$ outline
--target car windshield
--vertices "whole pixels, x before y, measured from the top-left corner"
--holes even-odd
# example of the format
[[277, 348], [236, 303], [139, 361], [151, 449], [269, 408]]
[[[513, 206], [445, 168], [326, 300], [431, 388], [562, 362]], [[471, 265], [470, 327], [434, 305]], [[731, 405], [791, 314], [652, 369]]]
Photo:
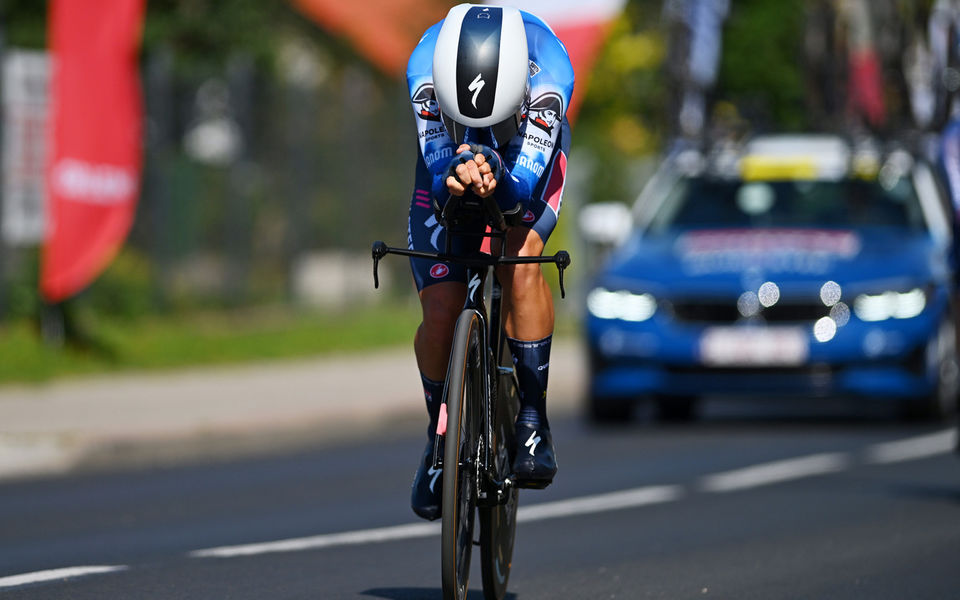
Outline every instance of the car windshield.
[[892, 182], [867, 181], [858, 179], [830, 181], [819, 180], [747, 181], [704, 177], [680, 178], [651, 221], [651, 230], [715, 228], [800, 227], [859, 228], [866, 227], [889, 227], [920, 231], [925, 229], [922, 211], [914, 188], [909, 178], [904, 177]]

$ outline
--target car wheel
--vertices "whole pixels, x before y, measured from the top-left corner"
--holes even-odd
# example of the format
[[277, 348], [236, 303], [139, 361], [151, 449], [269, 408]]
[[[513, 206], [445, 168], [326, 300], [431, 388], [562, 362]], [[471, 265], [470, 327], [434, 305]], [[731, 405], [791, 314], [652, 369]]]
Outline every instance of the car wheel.
[[696, 416], [696, 412], [698, 400], [695, 396], [658, 396], [654, 399], [656, 406], [656, 414], [659, 421], [675, 423], [688, 422], [692, 421]]
[[594, 388], [593, 381], [596, 374], [602, 372], [609, 365], [596, 350], [591, 348], [588, 354], [589, 370], [587, 400], [587, 415], [592, 422], [599, 424], [606, 424], [625, 423], [631, 419], [635, 403], [632, 398], [623, 396], [599, 396], [593, 392]]
[[634, 405], [632, 400], [625, 398], [615, 398], [605, 397], [603, 398], [591, 395], [588, 402], [589, 416], [592, 421], [596, 423], [602, 424], [625, 423], [631, 419]]
[[957, 410], [960, 393], [960, 366], [958, 362], [956, 336], [957, 331], [955, 322], [948, 315], [939, 326], [937, 337], [930, 341], [927, 352], [928, 369], [936, 375], [936, 384], [933, 392], [924, 397], [908, 401], [903, 409], [904, 417], [909, 420], [925, 420], [942, 421], [953, 415]]

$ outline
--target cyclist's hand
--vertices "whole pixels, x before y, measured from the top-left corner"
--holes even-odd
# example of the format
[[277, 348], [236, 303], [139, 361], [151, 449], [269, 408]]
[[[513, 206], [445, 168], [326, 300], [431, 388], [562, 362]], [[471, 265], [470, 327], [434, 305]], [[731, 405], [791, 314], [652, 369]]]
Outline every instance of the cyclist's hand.
[[470, 145], [462, 144], [457, 150], [457, 156], [452, 160], [447, 172], [446, 185], [451, 195], [462, 196], [468, 187], [478, 188], [483, 185], [483, 177], [480, 173], [479, 166], [475, 160], [474, 154], [470, 150]]
[[483, 180], [480, 185], [474, 187], [474, 193], [481, 197], [487, 197], [494, 193], [497, 182], [501, 177], [504, 169], [502, 159], [496, 150], [484, 145], [473, 144], [470, 148], [474, 155], [474, 159], [477, 163]]
[[475, 184], [472, 187], [473, 192], [481, 198], [485, 198], [493, 194], [496, 187], [497, 181], [491, 167], [491, 163], [484, 155], [485, 154], [475, 154], [474, 162], [478, 165], [478, 170], [481, 176], [482, 181], [479, 185]]

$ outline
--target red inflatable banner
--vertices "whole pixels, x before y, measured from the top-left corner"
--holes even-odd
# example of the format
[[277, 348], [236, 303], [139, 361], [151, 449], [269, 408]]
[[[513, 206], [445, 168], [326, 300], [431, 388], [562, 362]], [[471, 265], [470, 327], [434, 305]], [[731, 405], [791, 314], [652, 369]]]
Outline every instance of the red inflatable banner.
[[134, 218], [142, 158], [142, 104], [137, 67], [137, 56], [146, 0], [51, 0], [49, 4], [49, 35], [53, 66], [51, 113], [52, 143], [48, 173], [51, 225], [43, 254], [40, 283], [41, 292], [48, 302], [58, 302], [80, 292], [105, 268], [124, 242]]

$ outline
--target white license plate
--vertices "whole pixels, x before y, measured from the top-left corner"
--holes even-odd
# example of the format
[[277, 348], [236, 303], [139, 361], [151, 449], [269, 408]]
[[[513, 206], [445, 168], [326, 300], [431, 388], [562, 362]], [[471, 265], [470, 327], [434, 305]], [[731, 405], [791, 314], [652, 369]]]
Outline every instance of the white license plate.
[[704, 365], [722, 367], [755, 366], [794, 366], [803, 364], [809, 356], [809, 341], [804, 329], [791, 327], [714, 327], [706, 329], [700, 340], [699, 348], [701, 361]]

